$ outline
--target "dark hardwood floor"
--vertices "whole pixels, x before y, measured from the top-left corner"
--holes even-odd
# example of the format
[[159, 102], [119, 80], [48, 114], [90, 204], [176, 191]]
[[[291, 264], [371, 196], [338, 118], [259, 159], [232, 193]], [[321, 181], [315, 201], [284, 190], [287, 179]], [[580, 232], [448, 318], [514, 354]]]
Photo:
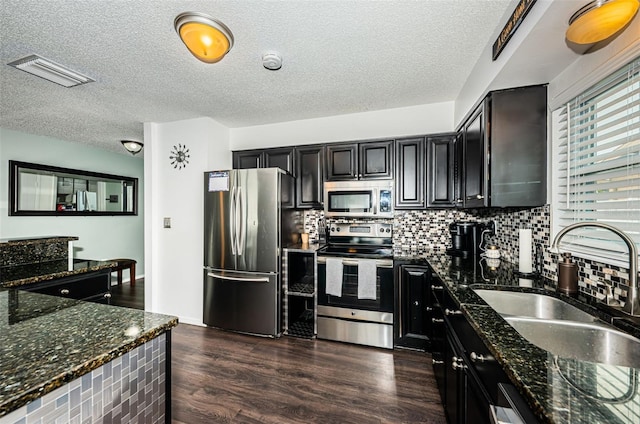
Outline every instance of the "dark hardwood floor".
[[[417, 352], [384, 350], [321, 340], [307, 340], [284, 336], [274, 340], [179, 323], [172, 333], [172, 424], [226, 423], [445, 423], [444, 413], [432, 371], [429, 355]], [[138, 280], [133, 288], [126, 283], [121, 286], [113, 286], [113, 304], [143, 309], [144, 280]]]
[[144, 309], [144, 279], [137, 279], [134, 286], [132, 286], [127, 282], [123, 283], [120, 285], [111, 285], [111, 304], [113, 305], [127, 307], [137, 309]]
[[429, 355], [404, 351], [390, 351], [319, 340], [307, 340], [285, 337], [275, 340], [243, 335], [189, 325], [181, 324], [172, 332], [172, 392], [173, 423], [420, 423], [445, 423], [444, 413], [431, 368]]

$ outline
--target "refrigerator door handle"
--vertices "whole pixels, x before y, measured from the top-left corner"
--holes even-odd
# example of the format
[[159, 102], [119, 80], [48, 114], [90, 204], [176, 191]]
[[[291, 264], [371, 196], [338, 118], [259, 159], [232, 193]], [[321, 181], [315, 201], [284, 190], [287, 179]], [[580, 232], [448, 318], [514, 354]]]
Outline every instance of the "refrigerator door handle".
[[246, 237], [247, 217], [246, 204], [243, 199], [242, 186], [238, 187], [238, 198], [240, 206], [240, 232], [238, 246], [238, 254], [239, 256], [243, 254], [245, 250], [246, 244]]
[[236, 256], [236, 221], [235, 217], [236, 211], [236, 188], [234, 185], [231, 190], [230, 202], [229, 217], [230, 217], [229, 222], [229, 229], [231, 240], [231, 247], [232, 255]]
[[236, 281], [255, 282], [264, 282], [268, 283], [270, 278], [266, 277], [248, 278], [244, 278], [225, 276], [218, 274], [211, 273], [207, 273], [208, 276], [214, 278], [226, 280]]

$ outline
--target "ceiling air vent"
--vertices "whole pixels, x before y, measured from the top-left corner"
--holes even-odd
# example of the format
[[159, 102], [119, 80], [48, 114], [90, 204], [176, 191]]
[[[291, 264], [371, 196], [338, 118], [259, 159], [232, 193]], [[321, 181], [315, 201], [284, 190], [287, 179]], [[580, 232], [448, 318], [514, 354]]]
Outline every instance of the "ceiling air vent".
[[67, 88], [95, 81], [88, 77], [49, 60], [36, 55], [26, 57], [7, 64], [8, 65], [58, 84]]

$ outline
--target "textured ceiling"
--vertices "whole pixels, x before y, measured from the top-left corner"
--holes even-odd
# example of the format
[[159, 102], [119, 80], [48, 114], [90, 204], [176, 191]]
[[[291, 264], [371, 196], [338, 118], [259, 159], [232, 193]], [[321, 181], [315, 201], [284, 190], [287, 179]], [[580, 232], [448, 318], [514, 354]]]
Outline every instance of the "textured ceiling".
[[[330, 1], [184, 0], [2, 0], [0, 20], [0, 127], [95, 145], [121, 153], [120, 138], [143, 139], [143, 122], [163, 122], [207, 116], [231, 128], [455, 100], [482, 50], [514, 7], [514, 0]], [[218, 64], [203, 64], [190, 55], [177, 36], [172, 25], [176, 14], [190, 10], [208, 13], [226, 24], [234, 34], [235, 44], [230, 53]], [[72, 88], [58, 86], [5, 64], [35, 53], [90, 76], [97, 82]], [[263, 69], [260, 56], [266, 51], [278, 51], [283, 57], [283, 66], [278, 72]]]

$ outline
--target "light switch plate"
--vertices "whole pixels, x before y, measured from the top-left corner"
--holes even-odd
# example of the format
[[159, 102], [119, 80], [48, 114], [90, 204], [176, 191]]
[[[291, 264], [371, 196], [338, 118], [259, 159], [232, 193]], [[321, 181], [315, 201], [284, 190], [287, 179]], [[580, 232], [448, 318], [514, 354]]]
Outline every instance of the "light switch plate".
[[171, 218], [169, 217], [164, 217], [163, 222], [163, 224], [164, 228], [171, 228]]

